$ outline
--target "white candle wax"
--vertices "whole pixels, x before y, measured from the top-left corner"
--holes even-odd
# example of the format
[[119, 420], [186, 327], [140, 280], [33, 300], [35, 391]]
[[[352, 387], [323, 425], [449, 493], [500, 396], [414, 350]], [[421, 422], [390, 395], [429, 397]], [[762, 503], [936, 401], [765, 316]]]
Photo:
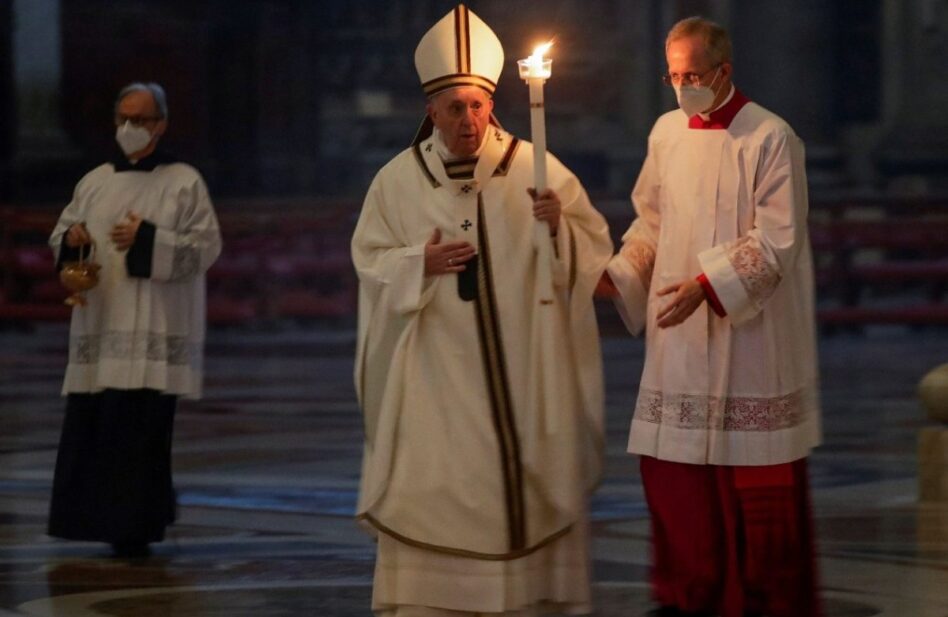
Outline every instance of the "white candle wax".
[[[544, 98], [543, 86], [545, 82], [551, 75], [551, 61], [543, 58], [543, 53], [550, 47], [549, 43], [537, 48], [529, 58], [518, 61], [519, 76], [527, 82], [529, 89], [531, 128], [531, 138], [534, 154], [534, 185], [538, 194], [547, 189], [546, 142]], [[536, 221], [533, 230], [533, 243], [537, 253], [537, 279], [539, 294], [539, 304], [550, 306], [553, 302], [553, 285], [552, 278], [553, 256], [550, 225], [546, 222]]]
[[538, 192], [545, 190], [547, 186], [546, 149], [545, 116], [543, 86], [545, 80], [541, 78], [532, 78], [528, 80], [529, 89], [531, 128], [531, 138], [534, 148], [534, 162], [535, 186]]

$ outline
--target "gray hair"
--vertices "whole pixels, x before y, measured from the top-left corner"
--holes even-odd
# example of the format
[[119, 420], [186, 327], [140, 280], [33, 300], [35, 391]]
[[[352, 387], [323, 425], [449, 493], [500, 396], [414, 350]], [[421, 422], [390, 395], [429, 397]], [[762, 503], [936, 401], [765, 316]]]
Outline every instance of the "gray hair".
[[732, 45], [730, 37], [725, 29], [714, 22], [698, 16], [694, 16], [680, 20], [675, 24], [667, 35], [665, 47], [666, 52], [670, 43], [675, 40], [688, 37], [698, 37], [703, 41], [709, 60], [715, 64], [732, 62]]
[[134, 82], [127, 85], [121, 89], [115, 101], [115, 111], [117, 112], [119, 104], [124, 97], [133, 92], [144, 91], [148, 92], [152, 95], [158, 114], [161, 119], [168, 119], [168, 108], [167, 101], [164, 89], [158, 84], [154, 82]]

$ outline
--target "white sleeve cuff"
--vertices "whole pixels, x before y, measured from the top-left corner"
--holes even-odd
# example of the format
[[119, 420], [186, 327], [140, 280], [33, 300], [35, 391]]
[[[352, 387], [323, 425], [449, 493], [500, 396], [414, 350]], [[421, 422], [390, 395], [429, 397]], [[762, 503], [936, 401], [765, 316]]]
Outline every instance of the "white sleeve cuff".
[[615, 305], [623, 322], [630, 333], [637, 336], [642, 332], [645, 327], [647, 316], [648, 291], [634, 268], [628, 260], [620, 254], [613, 257], [607, 266], [607, 271], [619, 293], [619, 297], [614, 298]]

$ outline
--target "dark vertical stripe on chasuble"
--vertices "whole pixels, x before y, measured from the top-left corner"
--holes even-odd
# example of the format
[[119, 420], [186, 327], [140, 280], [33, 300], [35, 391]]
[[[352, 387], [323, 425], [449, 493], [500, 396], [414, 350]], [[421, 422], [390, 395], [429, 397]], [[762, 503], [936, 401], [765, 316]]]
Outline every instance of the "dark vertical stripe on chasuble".
[[414, 156], [425, 176], [431, 184], [433, 188], [437, 188], [441, 185], [434, 176], [428, 167], [421, 152], [420, 143], [417, 143], [412, 146]]
[[510, 550], [514, 551], [526, 548], [526, 528], [523, 489], [523, 481], [519, 445], [514, 418], [495, 297], [488, 238], [483, 212], [483, 200], [478, 194], [478, 233], [479, 249], [476, 311], [479, 335], [494, 423], [499, 445], [505, 490]]
[[455, 10], [456, 46], [456, 50], [457, 72], [463, 74], [470, 73], [471, 60], [470, 51], [470, 41], [468, 12], [467, 7], [463, 5], [459, 5]]

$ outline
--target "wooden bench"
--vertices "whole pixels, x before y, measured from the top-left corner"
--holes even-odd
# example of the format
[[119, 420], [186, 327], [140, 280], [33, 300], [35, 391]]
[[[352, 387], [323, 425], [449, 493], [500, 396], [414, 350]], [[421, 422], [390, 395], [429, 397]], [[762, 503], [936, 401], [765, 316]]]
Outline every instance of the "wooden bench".
[[[217, 207], [224, 242], [221, 256], [207, 273], [207, 300], [208, 322], [213, 325], [241, 325], [263, 320], [349, 318], [356, 312], [357, 283], [349, 255], [349, 241], [358, 207], [356, 203], [310, 199], [220, 201]], [[52, 253], [46, 242], [60, 213], [58, 208], [33, 206], [0, 208], [0, 321], [67, 321], [72, 310], [62, 303], [68, 293], [59, 284]]]
[[865, 307], [855, 306], [824, 308], [818, 309], [818, 317], [821, 324], [829, 326], [836, 326], [874, 324], [936, 325], [948, 325], [948, 305], [941, 303], [930, 303], [911, 306], [891, 307]]
[[47, 239], [55, 224], [58, 214], [47, 209], [35, 208], [25, 209], [7, 207], [0, 209], [0, 322], [68, 321], [71, 309], [62, 302], [69, 294], [59, 283], [51, 251], [47, 244]]
[[948, 203], [931, 200], [892, 201], [866, 200], [867, 201], [818, 204], [811, 212], [811, 236], [815, 256], [819, 306], [818, 318], [821, 323], [832, 326], [880, 324], [945, 325], [948, 308], [945, 291], [948, 286]]
[[[262, 321], [352, 319], [356, 312], [357, 280], [350, 260], [349, 243], [359, 209], [357, 201], [301, 198], [277, 198], [246, 200], [222, 200], [217, 205], [224, 243], [221, 256], [208, 273], [208, 322], [214, 325], [238, 325]], [[811, 205], [810, 228], [816, 266], [818, 318], [825, 325], [888, 323], [944, 325], [948, 283], [948, 201], [864, 199], [815, 202]], [[67, 320], [71, 310], [61, 303], [66, 294], [59, 286], [46, 240], [59, 214], [58, 207], [6, 208], [0, 210], [0, 321]], [[628, 226], [629, 205], [616, 202], [605, 209], [615, 236]], [[607, 320], [612, 313], [605, 308], [600, 313]]]

